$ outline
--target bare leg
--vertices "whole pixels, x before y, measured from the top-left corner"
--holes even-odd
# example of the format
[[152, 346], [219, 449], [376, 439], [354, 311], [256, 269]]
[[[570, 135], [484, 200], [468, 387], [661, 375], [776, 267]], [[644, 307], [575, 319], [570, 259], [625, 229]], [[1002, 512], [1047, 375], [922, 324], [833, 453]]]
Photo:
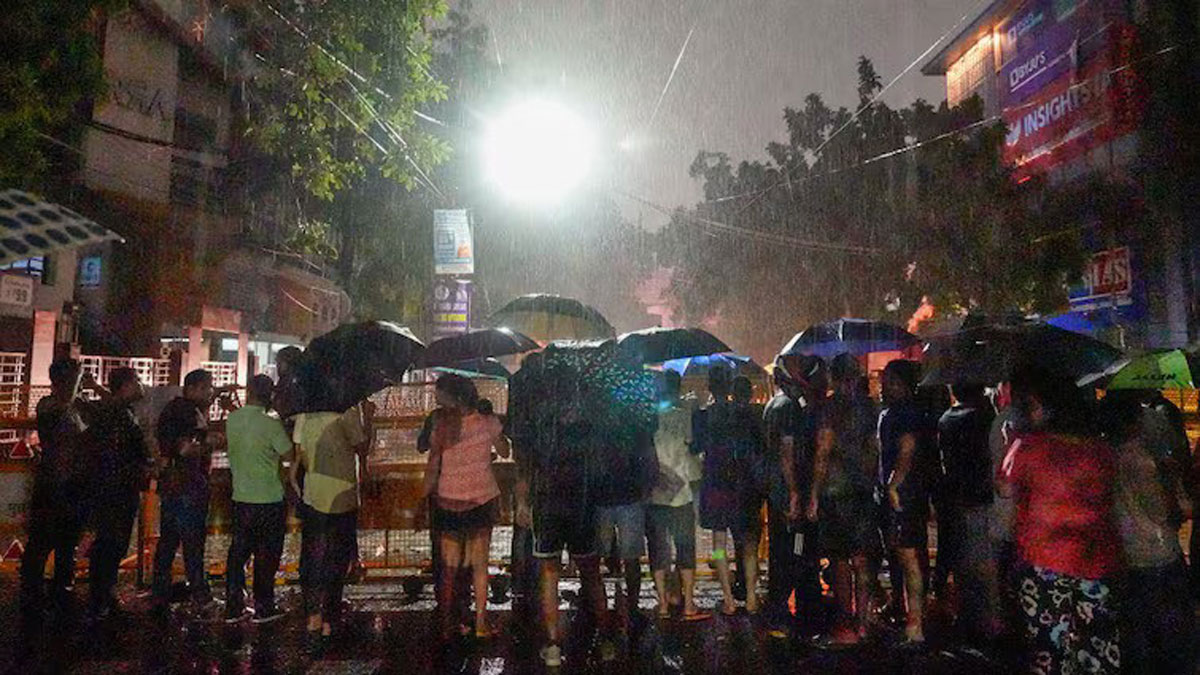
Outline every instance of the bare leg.
[[870, 614], [870, 605], [874, 590], [874, 581], [870, 564], [866, 556], [857, 554], [851, 561], [854, 569], [855, 579], [855, 600], [854, 607], [856, 619], [856, 629], [860, 638], [865, 637]]
[[491, 535], [491, 528], [484, 528], [470, 534], [467, 544], [467, 556], [472, 569], [475, 599], [475, 629], [477, 636], [486, 636], [489, 631], [487, 617], [488, 583], [488, 569]]
[[549, 644], [559, 644], [560, 640], [559, 629], [559, 605], [558, 588], [561, 571], [561, 558], [540, 560], [540, 589], [543, 627]]
[[666, 581], [667, 575], [667, 570], [654, 570], [653, 575], [658, 605], [658, 613], [660, 617], [665, 617], [669, 615], [669, 606], [668, 593]]
[[463, 559], [464, 548], [462, 542], [455, 536], [449, 533], [440, 535], [439, 546], [442, 555], [441, 568], [441, 580], [437, 587], [437, 606], [440, 630], [443, 638], [449, 638], [458, 627], [451, 625], [456, 614], [455, 609], [458, 573]]
[[727, 554], [729, 541], [728, 532], [715, 530], [712, 534], [713, 540], [713, 558], [717, 571], [723, 594], [723, 612], [730, 615], [736, 611], [736, 607], [733, 596], [732, 587], [732, 579]]
[[597, 627], [602, 635], [607, 635], [609, 631], [606, 591], [600, 572], [599, 558], [594, 556], [573, 559], [579, 570], [583, 594], [593, 615]]
[[695, 568], [679, 569], [685, 614], [697, 614], [699, 611], [694, 602]]
[[915, 641], [923, 641], [924, 597], [924, 589], [925, 583], [920, 558], [916, 549], [910, 548], [900, 548], [897, 552], [903, 569], [907, 612], [907, 618], [905, 631], [907, 640]]
[[640, 596], [642, 579], [641, 564], [640, 559], [623, 560], [625, 587], [625, 606], [622, 611], [625, 621], [637, 611]]
[[838, 608], [838, 615], [834, 626], [833, 639], [839, 642], [847, 642], [854, 641], [857, 637], [857, 633], [851, 627], [854, 615], [854, 588], [855, 582], [850, 561], [846, 559], [835, 560], [835, 596]]
[[744, 576], [746, 592], [746, 599], [745, 604], [747, 612], [753, 614], [759, 611], [757, 594], [758, 562], [757, 542], [747, 542], [742, 548], [741, 566]]

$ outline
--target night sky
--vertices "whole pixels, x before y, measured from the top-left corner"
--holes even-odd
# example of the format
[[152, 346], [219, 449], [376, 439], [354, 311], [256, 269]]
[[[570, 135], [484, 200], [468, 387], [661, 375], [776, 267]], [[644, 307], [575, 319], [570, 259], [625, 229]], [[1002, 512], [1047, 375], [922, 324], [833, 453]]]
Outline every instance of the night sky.
[[[494, 54], [507, 71], [523, 73], [525, 86], [565, 100], [600, 129], [601, 178], [619, 190], [645, 196], [665, 206], [691, 205], [700, 197], [700, 186], [686, 175], [688, 166], [699, 149], [728, 152], [734, 159], [764, 159], [767, 142], [784, 139], [783, 107], [800, 105], [808, 92], [820, 92], [830, 106], [855, 106], [856, 58], [863, 53], [873, 60], [885, 84], [966, 13], [982, 9], [980, 0], [475, 0], [473, 14], [492, 30]], [[919, 96], [938, 103], [945, 97], [942, 79], [922, 76], [915, 67], [884, 96], [886, 102], [904, 106]], [[650, 118], [686, 37], [695, 29], [652, 127]], [[627, 215], [654, 227], [665, 217], [626, 201], [620, 205]]]

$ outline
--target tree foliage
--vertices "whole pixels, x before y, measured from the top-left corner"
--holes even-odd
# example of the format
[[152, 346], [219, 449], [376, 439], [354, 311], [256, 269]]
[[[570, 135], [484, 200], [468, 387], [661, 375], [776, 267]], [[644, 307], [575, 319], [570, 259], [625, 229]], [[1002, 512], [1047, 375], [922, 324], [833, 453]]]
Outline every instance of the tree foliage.
[[445, 14], [445, 0], [415, 0], [378, 2], [373, 0], [332, 0], [325, 2], [249, 3], [247, 23], [255, 32], [257, 67], [251, 80], [248, 135], [263, 149], [283, 160], [305, 190], [326, 202], [374, 172], [412, 189], [432, 167], [445, 160], [449, 151], [445, 142], [418, 126], [417, 108], [446, 98], [446, 88], [430, 71], [432, 53], [429, 23]]
[[802, 107], [783, 110], [788, 140], [767, 145], [768, 161], [734, 161], [722, 152], [700, 151], [690, 171], [702, 183], [705, 201], [678, 213], [661, 237], [665, 262], [675, 267], [674, 292], [687, 321], [718, 318], [724, 334], [748, 351], [771, 354], [787, 337], [814, 322], [845, 316], [883, 318], [903, 325], [925, 299], [946, 311], [1053, 310], [1065, 302], [1065, 285], [1078, 275], [1083, 259], [1079, 235], [1041, 209], [1048, 190], [1037, 180], [1018, 185], [1001, 160], [1005, 126], [984, 122], [979, 102], [973, 99], [953, 109], [919, 100], [901, 110], [873, 100], [883, 85], [869, 58], [858, 60], [858, 112], [829, 106], [817, 92], [804, 98]]
[[75, 0], [68, 2], [19, 2], [6, 6], [0, 17], [0, 51], [4, 56], [0, 76], [0, 185], [36, 188], [49, 171], [51, 159], [43, 133], [73, 143], [79, 131], [79, 120], [87, 118], [91, 111], [78, 109], [103, 93], [104, 81], [98, 29], [102, 15], [124, 6], [124, 0]]

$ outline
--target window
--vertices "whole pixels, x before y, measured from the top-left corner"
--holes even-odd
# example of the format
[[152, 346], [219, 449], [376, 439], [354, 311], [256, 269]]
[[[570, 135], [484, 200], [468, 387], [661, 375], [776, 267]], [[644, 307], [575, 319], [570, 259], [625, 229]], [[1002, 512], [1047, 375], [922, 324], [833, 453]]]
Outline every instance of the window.
[[992, 38], [990, 34], [986, 34], [961, 57], [947, 69], [947, 102], [952, 107], [971, 97], [987, 79], [989, 68], [993, 68]]
[[41, 256], [14, 261], [15, 262], [0, 265], [0, 270], [6, 270], [21, 273], [32, 277], [41, 278], [44, 276], [48, 258]]

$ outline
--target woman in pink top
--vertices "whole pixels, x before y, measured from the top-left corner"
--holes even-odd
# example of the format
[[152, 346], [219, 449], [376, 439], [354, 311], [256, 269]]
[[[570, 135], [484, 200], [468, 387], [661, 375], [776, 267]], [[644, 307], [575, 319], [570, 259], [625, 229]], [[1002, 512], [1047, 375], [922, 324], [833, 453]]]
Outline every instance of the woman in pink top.
[[440, 410], [434, 418], [431, 436], [431, 449], [425, 478], [426, 492], [433, 504], [433, 529], [439, 538], [442, 577], [437, 585], [438, 612], [444, 637], [451, 635], [452, 608], [456, 607], [455, 583], [460, 567], [466, 565], [472, 569], [476, 604], [475, 626], [476, 636], [489, 636], [486, 613], [488, 589], [488, 567], [491, 532], [497, 516], [500, 491], [492, 470], [493, 448], [502, 458], [509, 455], [509, 443], [503, 435], [501, 422], [491, 411], [491, 403], [480, 398], [473, 381], [457, 375], [445, 374], [437, 381], [435, 391]]

